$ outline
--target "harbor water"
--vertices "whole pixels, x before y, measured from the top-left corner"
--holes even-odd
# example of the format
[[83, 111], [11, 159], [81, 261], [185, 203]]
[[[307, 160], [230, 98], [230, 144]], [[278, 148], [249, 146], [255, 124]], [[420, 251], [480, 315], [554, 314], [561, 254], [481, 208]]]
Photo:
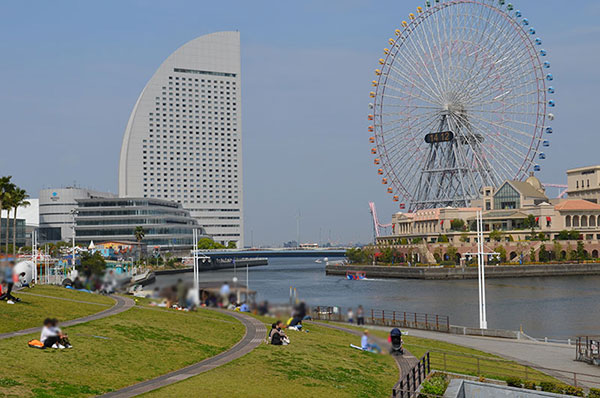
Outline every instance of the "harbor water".
[[[478, 297], [477, 280], [411, 280], [389, 279], [348, 280], [343, 277], [325, 275], [324, 262], [316, 262], [316, 258], [271, 258], [268, 266], [249, 268], [249, 287], [257, 292], [257, 300], [273, 303], [284, 303], [288, 301], [290, 287], [296, 288], [298, 296], [311, 306], [330, 305], [355, 308], [360, 304], [367, 308], [448, 315], [453, 325], [478, 326]], [[524, 332], [531, 336], [541, 338], [567, 339], [579, 335], [600, 334], [600, 276], [524, 278], [490, 279], [486, 283], [488, 328], [517, 330], [522, 326]], [[246, 268], [232, 270], [224, 270], [203, 272], [199, 275], [202, 281], [231, 282], [235, 272], [240, 284], [246, 284]], [[174, 283], [180, 278], [192, 279], [192, 273], [157, 276], [156, 286], [160, 287]]]

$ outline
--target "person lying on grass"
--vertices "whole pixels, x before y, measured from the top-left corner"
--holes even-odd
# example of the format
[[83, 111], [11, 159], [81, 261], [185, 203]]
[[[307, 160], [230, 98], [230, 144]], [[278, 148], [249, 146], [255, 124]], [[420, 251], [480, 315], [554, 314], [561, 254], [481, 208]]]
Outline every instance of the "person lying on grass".
[[40, 341], [43, 343], [45, 348], [53, 348], [57, 349], [72, 348], [67, 335], [63, 333], [61, 329], [58, 327], [58, 323], [57, 319], [46, 318], [41, 333]]

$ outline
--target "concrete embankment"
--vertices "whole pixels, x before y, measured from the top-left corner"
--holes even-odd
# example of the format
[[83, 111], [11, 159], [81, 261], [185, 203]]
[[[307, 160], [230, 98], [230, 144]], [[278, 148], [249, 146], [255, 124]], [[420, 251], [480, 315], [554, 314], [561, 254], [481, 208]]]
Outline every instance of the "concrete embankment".
[[[365, 272], [367, 278], [427, 279], [436, 280], [453, 279], [478, 279], [477, 267], [464, 267], [446, 268], [437, 266], [425, 267], [385, 266], [357, 265], [326, 265], [326, 275], [344, 275], [348, 272]], [[561, 276], [596, 275], [600, 275], [600, 263], [549, 264], [543, 265], [485, 266], [485, 278], [507, 278], [530, 277]]]
[[[217, 270], [224, 269], [233, 269], [234, 265], [232, 261], [225, 261], [223, 262], [214, 262], [200, 265], [200, 272]], [[246, 266], [251, 267], [268, 265], [268, 259], [264, 258], [258, 258], [256, 259], [239, 259], [235, 261], [235, 266], [238, 268], [245, 268]], [[187, 267], [183, 268], [180, 268], [164, 270], [157, 270], [153, 272], [157, 275], [163, 275], [184, 273], [193, 272], [193, 267]]]

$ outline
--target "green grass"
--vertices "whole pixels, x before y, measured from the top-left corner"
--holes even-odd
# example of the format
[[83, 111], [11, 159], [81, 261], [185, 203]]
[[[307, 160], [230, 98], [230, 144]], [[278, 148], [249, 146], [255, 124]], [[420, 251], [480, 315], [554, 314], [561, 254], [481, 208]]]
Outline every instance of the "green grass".
[[[394, 359], [389, 355], [377, 355], [350, 348], [350, 343], [359, 344], [359, 337], [317, 325], [309, 324], [310, 333], [288, 331], [292, 343], [288, 346], [275, 346], [264, 344], [243, 357], [208, 372], [147, 394], [150, 397], [192, 396], [201, 391], [203, 397], [263, 397], [287, 395], [306, 397], [362, 397], [366, 398], [389, 397], [393, 386], [398, 379], [398, 371]], [[273, 320], [261, 317], [269, 326]]]
[[[419, 359], [428, 351], [430, 352], [430, 361], [432, 369], [450, 372], [501, 380], [506, 380], [512, 377], [516, 377], [526, 380], [538, 382], [545, 381], [559, 382], [558, 380], [530, 367], [500, 357], [483, 351], [437, 340], [407, 335], [403, 336], [404, 346], [408, 351]], [[388, 332], [381, 330], [372, 330], [371, 333], [376, 336], [387, 339]], [[355, 329], [360, 328], [343, 325]]]
[[244, 333], [243, 325], [230, 316], [206, 310], [189, 313], [171, 310], [136, 307], [120, 314], [88, 323], [66, 328], [74, 348], [62, 350], [40, 350], [28, 348], [27, 341], [32, 338], [39, 338], [39, 334], [0, 340], [0, 352], [10, 353], [10, 366], [4, 366], [0, 375], [0, 397], [34, 397], [38, 398], [61, 397], [80, 397], [96, 395], [143, 381], [195, 363], [224, 351], [241, 339]]
[[[37, 286], [30, 289], [23, 289], [24, 294], [15, 291], [14, 295], [23, 301], [10, 306], [4, 301], [0, 301], [0, 333], [5, 333], [42, 325], [43, 320], [48, 317], [56, 318], [62, 321], [82, 317], [102, 311], [114, 305], [114, 300], [104, 296], [77, 291], [55, 286]], [[68, 299], [88, 302], [84, 303], [70, 301], [62, 299]], [[36, 295], [52, 296], [54, 299], [42, 297]]]

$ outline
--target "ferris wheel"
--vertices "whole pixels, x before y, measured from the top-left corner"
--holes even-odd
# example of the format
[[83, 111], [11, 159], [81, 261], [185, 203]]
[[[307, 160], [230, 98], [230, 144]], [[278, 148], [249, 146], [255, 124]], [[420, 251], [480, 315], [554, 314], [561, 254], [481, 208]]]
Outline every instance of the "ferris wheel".
[[443, 207], [468, 207], [485, 186], [497, 187], [505, 180], [523, 180], [532, 171], [541, 171], [538, 161], [547, 158], [542, 148], [551, 146], [547, 136], [553, 132], [550, 122], [555, 119], [551, 109], [555, 107], [553, 80], [547, 53], [529, 20], [510, 3], [500, 0], [431, 0], [415, 10], [389, 40], [375, 73], [369, 114], [372, 152], [377, 170], [393, 199], [410, 210]]

